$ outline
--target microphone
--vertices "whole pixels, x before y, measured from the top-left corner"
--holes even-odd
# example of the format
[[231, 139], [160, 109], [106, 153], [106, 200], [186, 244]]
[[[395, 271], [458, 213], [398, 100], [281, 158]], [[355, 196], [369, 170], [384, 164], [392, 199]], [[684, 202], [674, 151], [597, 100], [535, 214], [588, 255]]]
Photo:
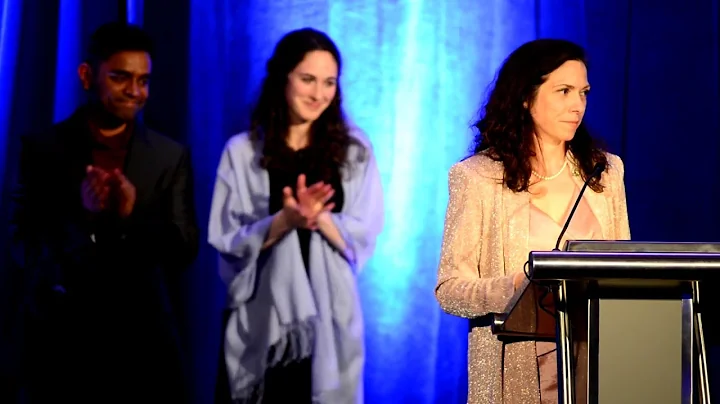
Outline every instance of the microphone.
[[605, 169], [605, 163], [597, 163], [594, 167], [593, 171], [589, 177], [585, 181], [581, 189], [573, 207], [556, 242], [555, 249], [554, 247], [553, 251], [560, 251], [559, 246], [562, 239], [579, 204], [586, 188], [591, 180], [602, 173]]

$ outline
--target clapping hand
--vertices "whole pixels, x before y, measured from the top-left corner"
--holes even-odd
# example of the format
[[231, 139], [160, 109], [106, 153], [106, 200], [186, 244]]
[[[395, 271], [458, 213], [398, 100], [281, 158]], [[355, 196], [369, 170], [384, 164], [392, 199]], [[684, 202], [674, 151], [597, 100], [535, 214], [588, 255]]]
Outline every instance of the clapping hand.
[[296, 193], [294, 196], [291, 187], [285, 187], [283, 190], [283, 209], [291, 226], [297, 228], [305, 228], [313, 230], [317, 229], [317, 219], [320, 214], [331, 211], [334, 207], [334, 203], [327, 203], [335, 193], [331, 185], [320, 182], [307, 187], [306, 182], [306, 176], [302, 174], [298, 176], [296, 187]]
[[97, 213], [105, 210], [109, 208], [117, 209], [117, 213], [120, 217], [125, 218], [129, 217], [133, 210], [136, 199], [136, 190], [134, 186], [120, 170], [116, 169], [109, 172], [101, 168], [94, 166], [88, 166], [86, 169], [86, 176], [82, 183], [81, 191], [83, 206], [90, 212]]
[[133, 210], [136, 199], [136, 188], [119, 169], [115, 169], [112, 173], [111, 179], [114, 185], [114, 193], [117, 203], [118, 213], [121, 218], [125, 218], [129, 217]]
[[110, 191], [110, 173], [100, 168], [93, 166], [86, 167], [86, 176], [82, 183], [81, 188], [82, 202], [85, 209], [93, 213], [97, 213], [107, 208]]

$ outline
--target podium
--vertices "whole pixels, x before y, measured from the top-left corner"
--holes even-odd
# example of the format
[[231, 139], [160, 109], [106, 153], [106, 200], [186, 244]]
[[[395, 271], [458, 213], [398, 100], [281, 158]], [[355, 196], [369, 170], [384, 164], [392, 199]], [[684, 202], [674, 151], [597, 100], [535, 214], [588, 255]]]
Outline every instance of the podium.
[[720, 278], [720, 243], [655, 243], [623, 241], [567, 241], [564, 251], [530, 252], [528, 262], [530, 283], [517, 291], [504, 311], [493, 315], [492, 331], [500, 340], [509, 343], [521, 341], [548, 341], [557, 343], [559, 404], [711, 404], [700, 300], [702, 286]]

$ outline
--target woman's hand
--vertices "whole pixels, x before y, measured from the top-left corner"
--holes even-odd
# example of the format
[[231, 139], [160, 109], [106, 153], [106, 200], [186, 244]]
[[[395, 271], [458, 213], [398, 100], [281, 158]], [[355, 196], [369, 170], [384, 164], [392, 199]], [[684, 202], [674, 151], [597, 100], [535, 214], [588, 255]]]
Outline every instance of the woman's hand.
[[294, 195], [290, 187], [283, 188], [283, 209], [289, 225], [294, 228], [305, 228], [313, 230], [317, 229], [317, 219], [320, 214], [331, 211], [334, 207], [334, 203], [326, 203], [331, 199], [335, 192], [331, 185], [320, 182], [307, 187], [305, 175], [301, 174], [298, 177], [296, 188], [296, 195]]
[[521, 271], [514, 274], [513, 278], [513, 282], [514, 290], [518, 290], [522, 285], [526, 277], [525, 273]]

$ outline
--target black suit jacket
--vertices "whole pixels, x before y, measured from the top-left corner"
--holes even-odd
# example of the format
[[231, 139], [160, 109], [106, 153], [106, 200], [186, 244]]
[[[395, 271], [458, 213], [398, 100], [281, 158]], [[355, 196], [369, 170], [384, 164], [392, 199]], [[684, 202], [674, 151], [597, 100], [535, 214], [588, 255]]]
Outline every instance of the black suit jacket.
[[137, 198], [132, 215], [125, 221], [108, 214], [94, 215], [83, 209], [80, 190], [86, 167], [91, 163], [91, 138], [85, 108], [80, 108], [74, 115], [43, 133], [25, 136], [22, 141], [18, 181], [12, 200], [11, 229], [12, 255], [25, 276], [25, 357], [30, 395], [37, 402], [45, 402], [45, 393], [52, 391], [53, 402], [61, 398], [74, 402], [135, 402], [140, 391], [142, 397], [174, 402], [182, 397], [177, 383], [183, 383], [179, 349], [165, 282], [167, 273], [180, 271], [194, 260], [198, 249], [198, 234], [195, 214], [191, 162], [188, 150], [178, 143], [148, 129], [140, 122], [135, 123], [126, 160], [125, 174], [136, 188]]

